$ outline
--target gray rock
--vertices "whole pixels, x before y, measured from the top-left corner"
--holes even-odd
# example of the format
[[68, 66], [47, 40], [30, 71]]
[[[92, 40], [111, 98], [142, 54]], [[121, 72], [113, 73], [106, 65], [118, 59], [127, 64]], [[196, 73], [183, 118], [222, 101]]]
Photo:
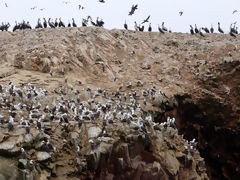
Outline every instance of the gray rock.
[[18, 164], [18, 168], [22, 169], [26, 169], [27, 165], [27, 160], [25, 159], [19, 159]]
[[37, 152], [37, 160], [39, 161], [43, 161], [50, 160], [51, 159], [51, 155], [49, 153], [45, 152]]
[[92, 128], [91, 126], [88, 130], [88, 137], [90, 138], [94, 138], [99, 136], [102, 130], [101, 129], [101, 128], [94, 126]]

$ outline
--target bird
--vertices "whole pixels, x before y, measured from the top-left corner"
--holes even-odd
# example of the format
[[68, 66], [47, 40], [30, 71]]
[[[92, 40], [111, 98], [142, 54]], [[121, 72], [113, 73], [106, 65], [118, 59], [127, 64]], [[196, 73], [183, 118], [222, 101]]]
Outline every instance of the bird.
[[235, 10], [231, 13], [233, 14], [238, 12], [238, 10]]
[[165, 33], [160, 27], [158, 23], [158, 29], [160, 33], [164, 34]]
[[204, 28], [200, 28], [199, 31], [200, 36], [204, 37], [206, 36], [202, 33], [201, 29], [203, 29]]
[[71, 27], [71, 24], [69, 20], [68, 23], [68, 27]]
[[195, 27], [194, 31], [195, 29], [195, 33], [199, 33], [199, 31], [196, 24], [195, 23]]
[[213, 33], [214, 33], [214, 29], [212, 25], [211, 24], [210, 32]]
[[218, 30], [220, 33], [224, 33], [225, 32], [221, 29], [220, 25], [220, 22], [218, 22]]
[[138, 7], [138, 4], [134, 5], [132, 5], [131, 9], [128, 15], [133, 15], [136, 9], [137, 11]]
[[162, 30], [164, 31], [168, 31], [168, 29], [164, 26], [164, 22], [162, 22]]
[[73, 20], [72, 25], [73, 27], [77, 27], [77, 26], [75, 22], [74, 18], [72, 18], [72, 22]]
[[183, 15], [183, 11], [180, 11], [179, 14], [181, 17]]
[[55, 27], [56, 27], [60, 26], [58, 24], [57, 17], [55, 20], [55, 24], [54, 22]]
[[5, 7], [8, 7], [8, 5], [9, 4], [5, 3]]
[[148, 28], [148, 32], [151, 32], [152, 30], [151, 23], [150, 23]]
[[191, 24], [190, 26], [191, 30], [190, 28], [190, 32], [193, 36], [194, 33], [194, 30]]
[[124, 27], [127, 31], [128, 30], [128, 26], [126, 22], [126, 21], [125, 19]]
[[206, 27], [202, 29], [207, 33], [210, 33], [209, 29]]
[[29, 9], [34, 10], [37, 8], [37, 7], [38, 6], [35, 6]]
[[143, 24], [147, 22], [149, 22], [150, 16], [150, 15], [144, 20], [143, 21], [141, 24]]
[[79, 10], [83, 9], [85, 8], [81, 5], [78, 5]]
[[100, 3], [105, 3], [105, 0], [99, 0]]
[[44, 19], [44, 23], [43, 21], [44, 28], [47, 28], [47, 22], [45, 18]]
[[25, 148], [21, 148], [21, 153], [22, 159], [26, 159], [27, 157], [26, 153], [24, 149]]

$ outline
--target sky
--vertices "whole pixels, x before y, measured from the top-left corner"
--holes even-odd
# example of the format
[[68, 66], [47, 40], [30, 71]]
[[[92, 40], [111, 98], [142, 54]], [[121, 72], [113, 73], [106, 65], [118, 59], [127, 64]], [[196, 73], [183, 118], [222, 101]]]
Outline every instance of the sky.
[[[89, 14], [94, 20], [98, 17], [103, 19], [105, 23], [104, 27], [108, 29], [122, 29], [125, 19], [130, 29], [134, 29], [134, 21], [141, 23], [149, 14], [151, 16], [149, 21], [152, 23], [153, 31], [157, 31], [157, 26], [164, 21], [166, 27], [171, 29], [174, 32], [189, 32], [189, 25], [192, 24], [192, 25], [196, 24], [200, 27], [208, 27], [210, 28], [213, 23], [214, 28], [217, 29], [217, 22], [220, 22], [223, 30], [227, 32], [231, 23], [237, 21], [238, 26], [240, 22], [240, 0], [160, 0], [105, 0], [107, 3], [101, 3], [96, 0], [0, 0], [0, 22], [9, 22], [11, 25], [10, 29], [12, 29], [16, 21], [21, 22], [22, 20], [29, 21], [33, 28], [35, 27], [38, 18], [50, 18], [55, 19], [60, 17], [67, 24], [70, 19], [75, 18], [76, 23], [79, 27], [81, 24], [82, 18], [86, 18]], [[138, 4], [138, 8], [132, 16], [127, 16], [133, 4]], [[83, 5], [84, 9], [79, 10], [78, 5]], [[183, 15], [179, 16], [179, 11], [183, 11]], [[238, 10], [237, 13], [232, 14], [234, 10]], [[36, 7], [33, 11], [30, 9]], [[4, 4], [6, 3], [8, 7]]]

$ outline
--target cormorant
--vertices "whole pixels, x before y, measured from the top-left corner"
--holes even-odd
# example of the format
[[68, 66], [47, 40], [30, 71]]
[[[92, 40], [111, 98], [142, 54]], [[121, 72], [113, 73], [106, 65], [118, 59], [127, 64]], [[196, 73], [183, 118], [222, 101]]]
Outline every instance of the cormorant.
[[55, 24], [55, 27], [58, 27], [57, 17], [55, 20], [54, 26]]
[[35, 28], [38, 29], [39, 28], [43, 28], [42, 23], [41, 25], [41, 20], [39, 18], [37, 24]]
[[212, 25], [211, 24], [210, 32], [213, 33], [214, 33], [214, 29]]
[[230, 36], [235, 37], [237, 36], [231, 31], [229, 32]]
[[162, 22], [162, 29], [163, 31], [167, 31], [169, 30], [165, 27], [164, 26], [164, 22]]
[[164, 34], [165, 32], [161, 29], [159, 25], [158, 24], [158, 28], [159, 32]]
[[194, 30], [192, 26], [193, 25], [190, 25], [191, 29], [190, 28], [190, 32], [193, 36], [194, 33]]
[[65, 24], [62, 22], [61, 18], [59, 18], [59, 27], [65, 27]]
[[69, 20], [68, 23], [68, 27], [71, 27], [71, 24]]
[[16, 24], [13, 29], [13, 32], [20, 28], [19, 24], [15, 21]]
[[150, 23], [148, 28], [148, 32], [151, 32], [152, 30], [151, 23]]
[[179, 14], [181, 17], [183, 13], [183, 11], [180, 11]]
[[47, 22], [45, 18], [44, 19], [44, 23], [43, 21], [44, 28], [47, 28]]
[[195, 25], [195, 33], [199, 33], [199, 31], [196, 24]]
[[102, 27], [103, 27], [104, 23], [102, 20], [98, 20], [98, 16], [96, 22], [97, 26]]
[[55, 28], [55, 26], [53, 22], [50, 22], [51, 18], [48, 19], [48, 24], [51, 28]]
[[99, 2], [104, 3], [106, 2], [103, 0], [99, 0]]
[[124, 27], [127, 31], [128, 30], [128, 26], [126, 22], [126, 21], [125, 19]]
[[72, 22], [73, 20], [72, 25], [73, 27], [77, 27], [77, 26], [75, 22], [74, 18], [72, 18]]
[[205, 36], [202, 32], [201, 29], [204, 29], [202, 28], [199, 29], [199, 33], [202, 37], [206, 37]]
[[143, 21], [141, 24], [143, 24], [147, 22], [149, 22], [150, 16], [150, 15], [144, 20]]
[[144, 24], [142, 27], [138, 27], [139, 31], [143, 32], [144, 30]]
[[85, 27], [87, 26], [87, 22], [88, 22], [86, 19], [82, 18], [82, 26]]
[[224, 33], [225, 32], [221, 29], [220, 25], [220, 22], [218, 22], [218, 30], [220, 33]]
[[131, 10], [128, 15], [133, 15], [135, 11], [136, 9], [137, 11], [138, 5], [137, 3], [136, 5], [132, 5]]
[[207, 33], [210, 33], [209, 29], [206, 27], [202, 29]]

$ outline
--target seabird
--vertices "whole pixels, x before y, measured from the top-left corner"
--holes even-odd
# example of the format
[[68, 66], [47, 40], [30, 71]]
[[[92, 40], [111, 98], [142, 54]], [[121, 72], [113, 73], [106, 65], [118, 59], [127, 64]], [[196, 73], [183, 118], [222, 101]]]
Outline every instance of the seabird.
[[165, 27], [164, 26], [164, 22], [162, 22], [162, 29], [163, 31], [167, 31], [169, 30]]
[[34, 168], [34, 162], [35, 161], [31, 160], [29, 162], [29, 170], [32, 172]]
[[165, 33], [160, 27], [158, 23], [158, 28], [159, 32], [164, 34]]
[[210, 31], [212, 33], [214, 33], [214, 29], [212, 24], [211, 26]]
[[150, 23], [148, 28], [148, 32], [151, 32], [152, 30], [151, 23]]
[[181, 17], [183, 15], [183, 11], [180, 11], [179, 14]]
[[[68, 27], [71, 27], [71, 24], [69, 20], [68, 23]], [[66, 79], [66, 78], [65, 77], [65, 79]]]
[[21, 148], [21, 153], [22, 159], [26, 159], [27, 157], [26, 153], [24, 149], [25, 148]]
[[44, 19], [43, 26], [44, 24], [44, 28], [47, 28], [47, 22], [45, 18], [42, 19]]
[[206, 27], [202, 29], [207, 33], [210, 33], [209, 29]]
[[126, 22], [126, 21], [125, 19], [124, 27], [127, 31], [128, 30], [128, 26]]
[[194, 31], [195, 29], [195, 33], [199, 33], [199, 31], [196, 24], [195, 23], [195, 27]]
[[224, 33], [225, 32], [221, 29], [220, 25], [220, 22], [218, 22], [218, 30], [220, 33]]
[[143, 24], [147, 22], [149, 22], [150, 16], [150, 15], [144, 20], [143, 21], [141, 24]]
[[98, 0], [100, 1], [98, 2], [105, 3], [105, 0]]
[[136, 9], [137, 11], [138, 5], [137, 3], [136, 5], [132, 5], [131, 10], [128, 15], [133, 15], [135, 11]]
[[190, 26], [191, 30], [190, 28], [190, 32], [193, 36], [194, 33], [194, 30], [191, 24]]
[[72, 25], [73, 27], [77, 27], [77, 26], [75, 22], [74, 18], [72, 18], [72, 22], [73, 20]]
[[30, 128], [28, 124], [26, 124], [26, 134], [30, 134]]
[[54, 27], [58, 27], [58, 22], [56, 17], [55, 21], [54, 25], [56, 26]]

